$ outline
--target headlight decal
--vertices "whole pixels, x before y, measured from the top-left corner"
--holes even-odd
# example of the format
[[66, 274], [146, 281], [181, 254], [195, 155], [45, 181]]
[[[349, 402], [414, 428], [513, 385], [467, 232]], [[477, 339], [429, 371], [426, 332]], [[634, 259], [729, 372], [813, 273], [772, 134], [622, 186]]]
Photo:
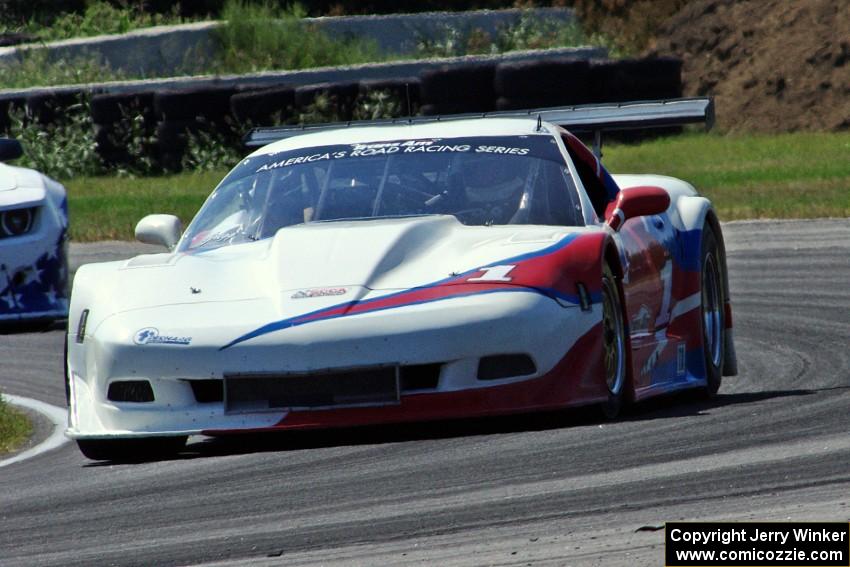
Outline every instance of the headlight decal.
[[27, 207], [25, 208], [7, 209], [0, 212], [0, 238], [7, 238], [20, 236], [26, 234], [33, 228], [37, 207]]

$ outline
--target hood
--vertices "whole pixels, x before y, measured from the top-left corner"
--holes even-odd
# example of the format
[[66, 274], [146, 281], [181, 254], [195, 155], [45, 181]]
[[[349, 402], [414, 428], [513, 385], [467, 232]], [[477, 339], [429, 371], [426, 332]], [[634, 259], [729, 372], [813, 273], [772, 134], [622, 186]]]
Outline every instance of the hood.
[[[410, 218], [320, 222], [281, 229], [274, 237], [263, 241], [227, 246], [203, 252], [147, 255], [120, 263], [113, 289], [121, 289], [121, 299], [117, 311], [175, 304], [252, 300], [261, 298], [280, 299], [322, 298], [333, 304], [358, 299], [374, 290], [401, 290], [424, 286], [479, 268], [498, 264], [505, 260], [551, 247], [572, 233], [599, 230], [590, 228], [518, 226], [466, 227], [449, 215]], [[312, 302], [304, 302], [304, 309], [317, 306]]]
[[45, 184], [43, 176], [34, 170], [11, 166], [0, 163], [0, 208], [6, 207], [10, 205], [36, 205], [42, 202], [46, 195]]

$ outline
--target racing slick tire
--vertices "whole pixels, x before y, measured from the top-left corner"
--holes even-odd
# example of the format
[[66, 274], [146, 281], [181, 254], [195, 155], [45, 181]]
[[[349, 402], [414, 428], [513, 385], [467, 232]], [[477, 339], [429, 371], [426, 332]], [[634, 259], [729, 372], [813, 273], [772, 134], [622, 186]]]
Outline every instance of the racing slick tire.
[[175, 437], [155, 437], [136, 439], [115, 439], [99, 440], [81, 439], [77, 440], [78, 446], [83, 455], [89, 459], [99, 461], [128, 462], [143, 462], [168, 458], [178, 453], [185, 446], [188, 436], [177, 436]]
[[587, 80], [595, 91], [592, 95], [594, 102], [619, 102], [633, 100], [651, 100], [682, 97], [681, 71], [682, 60], [672, 57], [658, 57], [660, 58], [623, 59], [597, 62], [591, 65]]
[[202, 116], [207, 122], [220, 124], [230, 112], [230, 97], [237, 93], [234, 87], [199, 87], [157, 91], [152, 102], [157, 120], [168, 122], [193, 121]]
[[154, 100], [155, 94], [152, 90], [147, 92], [125, 93], [110, 93], [94, 95], [91, 99], [90, 110], [93, 123], [103, 125], [111, 125], [126, 119], [132, 119], [136, 114], [144, 117], [146, 126], [154, 123]]
[[359, 91], [359, 82], [346, 82], [344, 83], [321, 83], [298, 86], [294, 92], [294, 102], [296, 113], [309, 112], [310, 108], [322, 94], [328, 97], [330, 109], [337, 116], [334, 118], [324, 118], [323, 121], [334, 120], [347, 121], [352, 120], [354, 107]]
[[67, 109], [72, 106], [80, 103], [80, 92], [65, 92], [39, 91], [26, 98], [26, 102], [27, 116], [33, 118], [35, 122], [41, 125], [52, 124], [65, 114]]
[[722, 273], [722, 264], [718, 242], [714, 231], [709, 224], [703, 228], [700, 261], [701, 318], [702, 341], [705, 363], [706, 383], [703, 393], [708, 397], [714, 397], [721, 385], [724, 355], [725, 305], [725, 292]]
[[606, 261], [603, 267], [602, 286], [602, 327], [603, 361], [608, 397], [601, 407], [603, 415], [608, 419], [616, 418], [624, 404], [627, 387], [627, 343], [620, 287], [612, 270]]
[[230, 106], [231, 112], [238, 122], [264, 126], [276, 123], [285, 123], [293, 117], [295, 104], [295, 88], [291, 86], [280, 86], [260, 90], [240, 92], [232, 96], [230, 100]]
[[[424, 71], [421, 76], [420, 91], [423, 115], [436, 115], [484, 112], [494, 110], [496, 95], [492, 84], [496, 65], [488, 64], [470, 64], [472, 65], [450, 66]], [[430, 109], [427, 113], [426, 106]]]
[[538, 108], [542, 106], [550, 106], [580, 104], [591, 102], [589, 83], [590, 66], [587, 61], [564, 58], [559, 59], [539, 61], [513, 61], [500, 63], [496, 68], [493, 81], [496, 96], [511, 101], [532, 101], [530, 105], [514, 108]]

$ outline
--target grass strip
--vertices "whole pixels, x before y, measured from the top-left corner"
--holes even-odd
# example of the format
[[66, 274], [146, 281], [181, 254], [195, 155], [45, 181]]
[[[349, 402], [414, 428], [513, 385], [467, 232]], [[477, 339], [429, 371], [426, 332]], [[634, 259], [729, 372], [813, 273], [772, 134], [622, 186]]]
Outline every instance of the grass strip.
[[69, 195], [69, 213], [71, 224], [71, 239], [75, 241], [132, 240], [135, 226], [140, 218], [150, 213], [170, 213], [180, 217], [185, 226], [192, 218], [202, 203], [226, 172], [222, 170], [143, 178], [113, 177], [100, 177], [78, 178], [65, 182]]
[[[713, 134], [695, 133], [660, 139], [636, 145], [610, 144], [605, 146], [603, 162], [615, 173], [653, 173], [677, 177], [688, 181], [714, 202], [721, 219], [849, 217], [850, 213], [850, 132], [837, 133], [802, 133], [770, 135], [724, 136]], [[177, 214], [186, 224], [227, 171], [217, 170], [160, 177], [138, 178], [106, 177], [77, 178], [65, 182], [69, 192], [72, 240], [93, 241], [109, 239], [131, 240], [136, 222], [147, 213], [164, 212]]]
[[613, 173], [653, 173], [672, 176], [688, 181], [713, 202], [722, 219], [850, 217], [850, 132], [835, 133], [795, 133], [772, 135], [726, 135], [695, 133], [661, 139], [637, 145], [609, 145], [605, 147], [603, 161]]
[[20, 446], [30, 435], [32, 431], [32, 426], [30, 422], [24, 414], [11, 406], [0, 396], [0, 455], [10, 452]]

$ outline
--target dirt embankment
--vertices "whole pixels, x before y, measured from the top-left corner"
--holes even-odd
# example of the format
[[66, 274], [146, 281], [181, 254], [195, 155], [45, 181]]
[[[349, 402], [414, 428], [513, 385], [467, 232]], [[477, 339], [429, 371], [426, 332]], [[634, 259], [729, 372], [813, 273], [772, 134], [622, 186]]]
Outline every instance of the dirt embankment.
[[686, 95], [715, 95], [717, 104], [718, 126], [725, 131], [777, 132], [803, 130], [850, 130], [850, 2], [846, 0], [694, 0], [666, 22], [656, 37], [656, 43], [649, 54], [680, 56], [684, 60], [683, 81]]

